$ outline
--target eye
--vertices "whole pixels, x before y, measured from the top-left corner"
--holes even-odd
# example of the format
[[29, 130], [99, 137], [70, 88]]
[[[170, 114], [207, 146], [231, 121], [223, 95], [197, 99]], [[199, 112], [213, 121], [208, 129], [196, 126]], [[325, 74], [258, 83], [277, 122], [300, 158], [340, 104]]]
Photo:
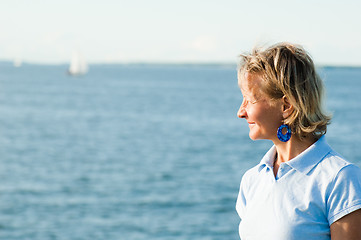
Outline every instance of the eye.
[[257, 100], [253, 98], [247, 97], [243, 97], [243, 102], [247, 104], [248, 103], [253, 104], [257, 103]]
[[253, 99], [249, 101], [251, 104], [255, 104], [259, 101], [257, 100]]
[[259, 100], [257, 97], [252, 94], [247, 94], [245, 93], [241, 95], [242, 103], [242, 105], [247, 106], [248, 104], [252, 104], [252, 105], [257, 103]]

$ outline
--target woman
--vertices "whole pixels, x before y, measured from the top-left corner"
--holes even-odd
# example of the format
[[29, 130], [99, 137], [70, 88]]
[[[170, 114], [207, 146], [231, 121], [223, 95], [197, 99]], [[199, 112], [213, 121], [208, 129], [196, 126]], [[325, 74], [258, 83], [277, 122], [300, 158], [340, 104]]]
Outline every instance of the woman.
[[323, 112], [321, 102], [323, 87], [322, 81], [317, 74], [312, 60], [302, 47], [286, 43], [281, 43], [264, 50], [256, 49], [250, 54], [241, 56], [242, 60], [238, 73], [238, 81], [243, 97], [243, 101], [238, 112], [238, 117], [246, 120], [249, 125], [249, 136], [252, 140], [265, 139], [271, 140], [275, 144], [266, 154], [258, 165], [246, 172], [242, 179], [236, 208], [241, 220], [239, 227], [240, 236], [242, 240], [254, 239], [281, 240], [292, 240], [296, 239], [319, 240], [327, 239], [338, 240], [361, 240], [361, 172], [359, 168], [345, 160], [328, 145], [324, 136], [331, 118]]

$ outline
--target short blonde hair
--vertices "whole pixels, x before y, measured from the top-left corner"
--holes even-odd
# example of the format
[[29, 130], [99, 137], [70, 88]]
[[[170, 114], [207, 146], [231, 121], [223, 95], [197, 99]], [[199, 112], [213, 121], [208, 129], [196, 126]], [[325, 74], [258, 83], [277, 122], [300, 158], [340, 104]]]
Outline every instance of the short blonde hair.
[[317, 139], [326, 133], [328, 124], [330, 124], [331, 116], [325, 113], [322, 108], [323, 89], [324, 89], [322, 80], [316, 72], [314, 64], [312, 59], [306, 51], [300, 46], [288, 43], [279, 43], [266, 49], [256, 48], [249, 54], [242, 54], [238, 72], [241, 78], [244, 77], [245, 72], [261, 75], [263, 80], [261, 85], [261, 91], [273, 100], [281, 99], [285, 96], [288, 98], [294, 109], [290, 116], [284, 119], [284, 123], [289, 125], [293, 134], [302, 139], [307, 135], [311, 133]]

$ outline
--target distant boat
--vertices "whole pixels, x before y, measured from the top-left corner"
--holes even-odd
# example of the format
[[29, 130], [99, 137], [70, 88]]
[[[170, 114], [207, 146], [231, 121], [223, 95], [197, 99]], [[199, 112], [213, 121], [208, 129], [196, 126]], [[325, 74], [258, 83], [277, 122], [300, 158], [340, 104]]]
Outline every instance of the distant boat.
[[72, 57], [70, 65], [68, 70], [68, 74], [74, 76], [78, 76], [86, 74], [88, 71], [88, 67], [84, 59], [80, 53], [78, 52], [74, 52]]
[[14, 67], [21, 67], [22, 65], [22, 60], [19, 58], [15, 58], [13, 62]]

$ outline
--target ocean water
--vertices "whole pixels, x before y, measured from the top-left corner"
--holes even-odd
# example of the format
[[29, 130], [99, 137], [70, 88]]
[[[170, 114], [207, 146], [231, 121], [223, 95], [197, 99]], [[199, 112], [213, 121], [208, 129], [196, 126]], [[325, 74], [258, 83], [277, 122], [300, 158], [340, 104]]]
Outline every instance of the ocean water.
[[[91, 239], [176, 239], [221, 240], [238, 239], [238, 219], [235, 209], [235, 203], [242, 174], [258, 162], [271, 145], [268, 141], [251, 141], [248, 137], [248, 128], [244, 120], [237, 119], [236, 114], [242, 98], [237, 86], [235, 65], [92, 65], [87, 75], [80, 77], [70, 77], [65, 74], [67, 66], [24, 65], [20, 68], [14, 68], [11, 64], [2, 62], [0, 66], [0, 238], [9, 240], [44, 239], [84, 240]], [[349, 68], [325, 67], [319, 69], [327, 90], [326, 106], [335, 116], [327, 134], [328, 143], [349, 160], [361, 167], [361, 68]]]

